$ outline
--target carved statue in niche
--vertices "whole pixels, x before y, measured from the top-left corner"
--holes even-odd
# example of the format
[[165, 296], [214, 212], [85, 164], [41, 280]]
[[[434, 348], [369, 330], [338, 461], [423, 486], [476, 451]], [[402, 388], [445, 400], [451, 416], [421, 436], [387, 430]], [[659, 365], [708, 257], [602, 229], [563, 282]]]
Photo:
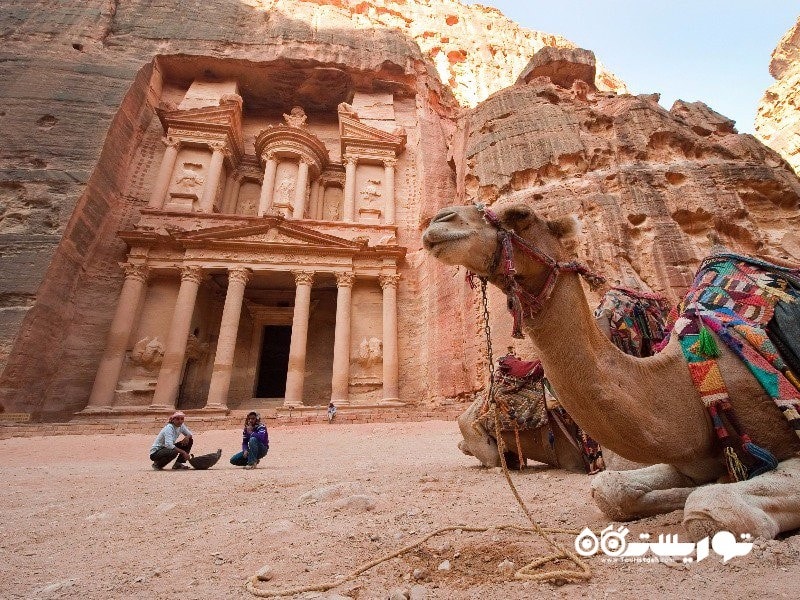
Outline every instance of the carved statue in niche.
[[202, 185], [205, 181], [203, 177], [200, 177], [199, 172], [203, 169], [202, 165], [197, 163], [185, 162], [183, 165], [182, 172], [175, 181], [175, 183], [182, 187], [187, 187], [191, 188]]
[[130, 361], [134, 366], [141, 367], [148, 371], [154, 372], [158, 370], [162, 363], [165, 349], [162, 343], [156, 338], [145, 337], [137, 342], [133, 347], [129, 356]]
[[307, 116], [304, 111], [302, 107], [298, 106], [294, 106], [291, 110], [289, 114], [284, 113], [283, 116], [287, 124], [292, 127], [306, 127]]
[[187, 341], [186, 352], [185, 357], [190, 360], [196, 360], [204, 356], [209, 351], [209, 344], [207, 343], [200, 342], [199, 338], [193, 334], [189, 334]]
[[289, 176], [284, 176], [275, 188], [274, 197], [274, 203], [291, 204], [294, 193], [295, 183], [293, 179]]
[[371, 202], [376, 200], [381, 197], [381, 192], [380, 188], [381, 180], [368, 179], [367, 184], [363, 190], [360, 193], [362, 200], [366, 202]]
[[367, 369], [372, 366], [372, 365], [382, 361], [382, 340], [376, 337], [372, 337], [368, 339], [365, 336], [362, 340], [359, 346], [359, 354], [356, 360], [363, 368]]

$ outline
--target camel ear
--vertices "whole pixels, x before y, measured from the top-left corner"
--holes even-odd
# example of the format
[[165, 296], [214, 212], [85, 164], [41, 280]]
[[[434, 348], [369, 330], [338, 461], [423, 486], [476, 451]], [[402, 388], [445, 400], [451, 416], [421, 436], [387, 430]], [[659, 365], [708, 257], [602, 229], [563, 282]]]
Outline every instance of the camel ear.
[[510, 206], [504, 210], [501, 216], [502, 221], [506, 226], [519, 232], [527, 228], [536, 217], [532, 209], [523, 204], [519, 204]]
[[567, 215], [569, 216], [547, 221], [548, 228], [554, 235], [560, 239], [576, 235], [580, 230], [580, 223], [577, 217], [573, 215]]

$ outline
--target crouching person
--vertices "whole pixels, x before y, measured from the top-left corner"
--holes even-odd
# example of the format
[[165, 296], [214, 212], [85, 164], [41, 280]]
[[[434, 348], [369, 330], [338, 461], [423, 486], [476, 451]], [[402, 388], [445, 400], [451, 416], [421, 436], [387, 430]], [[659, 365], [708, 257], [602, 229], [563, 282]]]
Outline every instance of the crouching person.
[[[158, 434], [150, 450], [150, 457], [153, 469], [161, 470], [174, 459], [176, 459], [172, 469], [177, 470], [189, 469], [189, 466], [185, 464], [189, 457], [193, 441], [192, 433], [184, 423], [185, 415], [182, 411], [176, 411], [170, 418], [168, 423]], [[183, 436], [180, 440], [177, 438]]]
[[243, 431], [242, 451], [232, 456], [230, 460], [231, 464], [237, 466], [244, 466], [245, 469], [253, 469], [267, 453], [269, 448], [268, 433], [265, 425], [261, 423], [260, 415], [256, 411], [251, 411], [246, 418]]

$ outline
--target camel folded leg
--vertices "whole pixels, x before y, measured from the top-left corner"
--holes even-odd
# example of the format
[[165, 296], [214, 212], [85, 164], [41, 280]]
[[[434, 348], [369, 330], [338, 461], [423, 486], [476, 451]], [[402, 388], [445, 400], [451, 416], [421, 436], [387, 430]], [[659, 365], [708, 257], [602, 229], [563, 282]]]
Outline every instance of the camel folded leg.
[[780, 533], [800, 527], [800, 457], [782, 461], [777, 469], [748, 480], [735, 483], [713, 484], [696, 489], [687, 498], [683, 522], [697, 540], [723, 530], [738, 534], [748, 533], [755, 537], [771, 539]]
[[669, 512], [683, 508], [687, 498], [696, 488], [697, 483], [670, 465], [659, 464], [628, 471], [607, 471], [597, 474], [592, 481], [591, 494], [598, 507], [609, 517], [617, 521], [625, 521]]

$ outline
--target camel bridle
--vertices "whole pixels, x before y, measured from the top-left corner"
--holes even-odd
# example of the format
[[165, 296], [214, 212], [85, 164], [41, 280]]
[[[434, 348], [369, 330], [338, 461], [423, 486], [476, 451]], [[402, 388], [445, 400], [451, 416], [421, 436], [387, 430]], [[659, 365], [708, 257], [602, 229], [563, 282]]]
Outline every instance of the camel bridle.
[[[554, 290], [559, 273], [564, 272], [574, 272], [584, 277], [593, 289], [604, 283], [606, 279], [592, 271], [585, 265], [576, 261], [560, 262], [527, 241], [512, 230], [506, 228], [494, 212], [482, 204], [476, 204], [477, 209], [488, 223], [497, 230], [498, 245], [490, 265], [490, 272], [494, 273], [498, 267], [502, 267], [503, 284], [501, 288], [507, 297], [509, 310], [513, 318], [512, 338], [524, 338], [522, 331], [522, 321], [524, 317], [532, 317], [542, 310]], [[533, 294], [524, 289], [515, 278], [516, 272], [514, 257], [515, 248], [528, 257], [543, 264], [549, 269], [545, 283], [537, 294]], [[472, 286], [475, 276], [484, 281], [487, 279], [468, 271], [467, 278]]]

